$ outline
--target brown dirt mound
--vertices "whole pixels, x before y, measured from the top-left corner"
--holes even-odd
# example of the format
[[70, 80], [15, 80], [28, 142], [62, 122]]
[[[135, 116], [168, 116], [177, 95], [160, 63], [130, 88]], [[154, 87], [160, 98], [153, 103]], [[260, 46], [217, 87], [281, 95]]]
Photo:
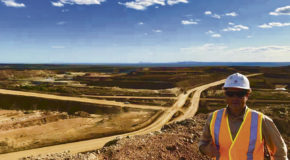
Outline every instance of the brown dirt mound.
[[107, 146], [100, 150], [99, 159], [110, 160], [119, 160], [132, 159], [136, 160], [151, 159], [178, 160], [207, 160], [211, 158], [202, 155], [198, 150], [198, 143], [202, 130], [202, 125], [207, 117], [204, 115], [198, 115], [196, 117], [179, 122], [166, 125], [158, 132], [150, 133], [150, 134], [131, 137], [127, 137], [122, 139], [109, 142]]
[[[210, 158], [206, 156], [201, 154], [198, 149], [198, 142], [201, 135], [203, 127], [205, 123], [207, 116], [206, 114], [198, 114], [192, 118], [177, 122], [166, 125], [159, 131], [144, 135], [133, 136], [121, 138], [121, 137], [115, 139], [109, 142], [101, 149], [89, 152], [74, 154], [70, 154], [69, 151], [42, 156], [26, 157], [21, 160], [33, 160], [40, 159], [47, 160], [54, 159], [58, 160], [62, 159], [71, 160], [210, 160]], [[285, 142], [289, 145], [288, 141]]]
[[121, 137], [118, 138], [109, 142], [101, 149], [89, 152], [76, 154], [69, 154], [69, 151], [62, 153], [58, 153], [49, 155], [41, 156], [35, 156], [23, 158], [22, 160], [32, 160], [41, 159], [45, 160], [52, 159], [80, 160], [90, 159], [91, 160], [142, 160], [146, 159], [171, 160], [210, 160], [210, 158], [201, 154], [198, 149], [198, 144], [199, 138], [201, 134], [203, 126], [207, 117], [205, 114], [201, 114], [189, 119], [179, 122], [173, 123], [166, 125], [159, 131], [144, 135], [133, 136], [121, 138]]

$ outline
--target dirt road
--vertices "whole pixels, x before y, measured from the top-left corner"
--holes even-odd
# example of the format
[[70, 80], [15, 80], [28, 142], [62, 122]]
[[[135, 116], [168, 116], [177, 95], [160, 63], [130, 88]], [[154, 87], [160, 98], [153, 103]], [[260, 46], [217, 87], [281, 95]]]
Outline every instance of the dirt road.
[[[5, 154], [0, 155], [0, 159], [7, 159], [12, 160], [31, 155], [46, 154], [58, 152], [62, 152], [68, 150], [72, 153], [84, 152], [97, 149], [103, 147], [104, 144], [113, 139], [119, 136], [124, 137], [124, 136], [146, 134], [155, 131], [160, 130], [161, 127], [168, 122], [177, 111], [180, 110], [185, 103], [189, 95], [194, 91], [195, 92], [191, 100], [191, 105], [185, 113], [186, 114], [175, 120], [183, 119], [195, 115], [198, 108], [198, 104], [201, 92], [206, 89], [210, 87], [224, 83], [225, 80], [221, 80], [216, 82], [201, 86], [187, 91], [186, 94], [180, 94], [177, 99], [173, 106], [165, 110], [163, 114], [154, 122], [148, 126], [144, 128], [137, 131], [132, 132], [125, 134], [95, 139], [84, 141], [64, 144], [34, 149], [16, 152]], [[247, 75], [250, 76], [254, 76], [259, 74]]]
[[183, 106], [188, 96], [191, 92], [190, 91], [186, 93], [188, 94], [182, 94], [178, 96], [178, 99], [176, 103], [170, 108], [164, 111], [164, 113], [154, 122], [148, 126], [142, 129], [137, 131], [119, 135], [101, 138], [83, 141], [77, 142], [58, 145], [40, 148], [22, 151], [9, 153], [5, 154], [0, 154], [0, 159], [7, 159], [12, 160], [31, 155], [36, 155], [43, 154], [41, 155], [58, 152], [63, 152], [69, 149], [71, 153], [75, 153], [88, 151], [96, 149], [103, 147], [103, 145], [109, 141], [114, 139], [117, 137], [121, 136], [121, 137], [133, 135], [137, 135], [149, 133], [158, 130], [171, 119], [172, 115], [181, 107]]
[[87, 95], [81, 95], [84, 97], [100, 98], [107, 98], [122, 99], [166, 99], [164, 100], [169, 99], [177, 99], [177, 97], [149, 97], [133, 96], [103, 96]]
[[133, 104], [126, 104], [123, 102], [119, 102], [106, 100], [102, 100], [85, 98], [76, 97], [62, 96], [46, 94], [29, 92], [17, 91], [10, 90], [0, 89], [0, 94], [14, 95], [21, 96], [34, 97], [46, 99], [50, 99], [66, 101], [71, 101], [96, 104], [101, 104], [110, 106], [119, 106], [123, 107], [124, 106], [133, 108], [146, 109], [158, 110], [162, 110], [166, 109], [164, 107], [156, 106], [141, 105]]
[[[180, 121], [191, 117], [195, 115], [198, 109], [200, 98], [201, 92], [211, 87], [219, 85], [225, 83], [225, 79], [218, 81], [201, 86], [194, 89], [195, 91], [195, 92], [191, 100], [191, 104], [189, 108], [183, 113], [185, 114], [175, 119], [174, 121]], [[258, 76], [256, 75], [260, 75], [263, 73], [256, 73], [258, 74], [253, 74], [247, 75], [247, 77]]]

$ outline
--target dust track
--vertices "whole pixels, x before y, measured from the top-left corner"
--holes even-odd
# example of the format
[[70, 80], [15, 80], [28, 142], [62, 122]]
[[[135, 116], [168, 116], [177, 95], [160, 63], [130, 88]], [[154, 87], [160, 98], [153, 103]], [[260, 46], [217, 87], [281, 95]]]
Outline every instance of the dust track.
[[[183, 113], [185, 114], [175, 119], [174, 121], [180, 121], [191, 117], [195, 115], [198, 109], [200, 98], [201, 92], [211, 87], [219, 85], [225, 83], [225, 79], [218, 81], [201, 86], [194, 89], [195, 92], [192, 98], [191, 99], [191, 104], [188, 109]], [[255, 74], [250, 74], [246, 76], [248, 77], [257, 76], [263, 74], [261, 73], [257, 73]]]
[[156, 106], [141, 105], [133, 104], [126, 104], [122, 102], [111, 101], [107, 100], [103, 100], [84, 98], [76, 97], [62, 96], [46, 94], [29, 92], [17, 91], [10, 90], [0, 89], [0, 94], [13, 95], [30, 97], [34, 97], [46, 99], [60, 100], [65, 101], [70, 101], [88, 103], [97, 104], [101, 104], [111, 106], [119, 106], [124, 107], [124, 106], [133, 108], [146, 109], [158, 110], [162, 110], [166, 109], [164, 107]]
[[[180, 94], [177, 99], [173, 106], [165, 110], [163, 114], [155, 121], [146, 127], [137, 131], [132, 132], [113, 136], [95, 139], [77, 142], [58, 145], [28, 150], [16, 152], [9, 153], [0, 155], [0, 159], [7, 159], [12, 160], [31, 155], [46, 154], [58, 152], [62, 152], [68, 150], [69, 150], [73, 153], [83, 152], [97, 149], [103, 147], [103, 145], [109, 141], [121, 136], [121, 137], [128, 136], [146, 134], [155, 131], [160, 130], [172, 117], [176, 112], [182, 108], [190, 94], [195, 91], [195, 92], [192, 98], [190, 107], [186, 110], [185, 114], [181, 116], [174, 120], [175, 121], [185, 119], [194, 115], [198, 109], [198, 105], [201, 92], [206, 89], [210, 87], [224, 83], [225, 79], [218, 81], [192, 89], [188, 90], [185, 94]], [[248, 76], [255, 76], [261, 74], [252, 74]]]
[[166, 99], [164, 100], [169, 99], [177, 99], [177, 97], [150, 97], [134, 96], [103, 96], [87, 95], [81, 95], [84, 97], [100, 98], [108, 98], [123, 99], [163, 99], [161, 100]]

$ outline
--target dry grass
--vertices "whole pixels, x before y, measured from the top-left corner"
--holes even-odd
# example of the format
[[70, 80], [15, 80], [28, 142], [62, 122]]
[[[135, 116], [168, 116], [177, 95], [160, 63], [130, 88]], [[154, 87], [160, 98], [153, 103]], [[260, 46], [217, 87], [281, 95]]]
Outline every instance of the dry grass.
[[[13, 129], [6, 131], [0, 131], [0, 152], [2, 153], [9, 152], [26, 149], [35, 148], [46, 146], [77, 141], [87, 139], [95, 138], [116, 133], [125, 132], [133, 126], [137, 126], [147, 121], [151, 117], [153, 116], [154, 112], [146, 111], [130, 111], [119, 114], [111, 115], [94, 115], [93, 118], [76, 118], [60, 120], [56, 122], [48, 123], [43, 125], [39, 125], [22, 128]], [[5, 111], [1, 112], [5, 114]]]

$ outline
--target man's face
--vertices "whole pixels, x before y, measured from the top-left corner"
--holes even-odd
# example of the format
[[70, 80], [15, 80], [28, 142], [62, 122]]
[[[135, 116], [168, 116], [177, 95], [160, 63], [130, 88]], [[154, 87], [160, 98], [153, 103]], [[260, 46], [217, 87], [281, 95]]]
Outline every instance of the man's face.
[[228, 88], [225, 90], [226, 100], [226, 101], [231, 111], [238, 112], [243, 111], [244, 107], [245, 108], [247, 100], [248, 100], [249, 92], [247, 92], [247, 90], [236, 88]]

